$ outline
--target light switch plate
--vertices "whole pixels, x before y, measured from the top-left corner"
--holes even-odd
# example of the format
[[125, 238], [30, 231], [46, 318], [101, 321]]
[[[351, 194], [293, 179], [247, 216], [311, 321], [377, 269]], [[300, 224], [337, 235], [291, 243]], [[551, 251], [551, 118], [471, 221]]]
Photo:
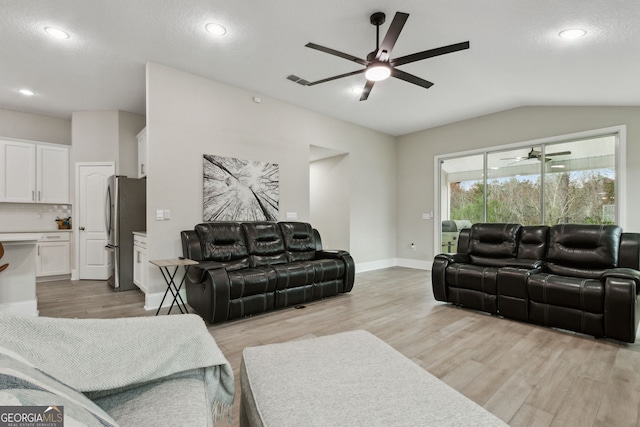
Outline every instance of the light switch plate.
[[156, 220], [160, 221], [164, 220], [164, 210], [160, 209], [157, 209], [156, 212]]

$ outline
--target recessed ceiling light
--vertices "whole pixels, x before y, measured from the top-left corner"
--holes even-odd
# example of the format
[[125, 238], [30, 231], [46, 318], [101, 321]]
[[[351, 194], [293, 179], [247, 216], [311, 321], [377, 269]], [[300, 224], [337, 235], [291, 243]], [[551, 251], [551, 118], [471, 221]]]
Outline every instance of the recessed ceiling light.
[[26, 96], [34, 96], [35, 94], [35, 92], [29, 89], [19, 89], [18, 92]]
[[215, 23], [209, 23], [205, 25], [205, 29], [210, 33], [215, 36], [221, 36], [225, 35], [227, 31], [225, 27], [219, 24]]
[[580, 38], [586, 35], [587, 31], [583, 29], [579, 28], [573, 28], [571, 29], [567, 29], [563, 30], [558, 34], [561, 38], [569, 40]]
[[70, 35], [66, 32], [60, 29], [53, 27], [45, 27], [44, 30], [46, 33], [52, 37], [60, 39], [69, 39]]

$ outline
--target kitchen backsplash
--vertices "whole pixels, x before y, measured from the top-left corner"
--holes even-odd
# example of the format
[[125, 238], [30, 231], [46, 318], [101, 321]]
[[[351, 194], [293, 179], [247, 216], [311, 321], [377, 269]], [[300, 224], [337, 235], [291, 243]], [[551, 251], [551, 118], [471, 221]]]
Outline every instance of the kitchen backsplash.
[[72, 216], [71, 205], [27, 204], [5, 203], [0, 203], [0, 232], [17, 232], [40, 231], [54, 231], [58, 230], [58, 226], [56, 222], [56, 218], [64, 218]]

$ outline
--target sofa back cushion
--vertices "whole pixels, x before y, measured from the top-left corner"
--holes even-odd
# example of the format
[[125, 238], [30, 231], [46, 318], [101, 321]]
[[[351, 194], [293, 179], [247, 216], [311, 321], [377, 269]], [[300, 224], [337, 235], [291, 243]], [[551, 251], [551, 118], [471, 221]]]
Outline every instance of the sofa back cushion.
[[210, 222], [196, 225], [195, 230], [199, 238], [202, 252], [202, 261], [215, 261], [228, 264], [231, 269], [248, 267], [249, 264], [248, 253], [243, 232], [239, 223], [231, 222]]
[[517, 258], [522, 259], [543, 260], [547, 251], [547, 247], [549, 230], [549, 226], [523, 226], [521, 229], [518, 244]]
[[599, 278], [605, 269], [618, 267], [619, 248], [622, 230], [619, 226], [611, 225], [595, 225], [563, 224], [552, 226], [549, 231], [549, 245], [546, 260], [546, 264], [548, 271], [554, 274], [565, 275], [587, 278]]
[[242, 223], [242, 229], [244, 233], [249, 256], [250, 266], [253, 267], [287, 263], [287, 258], [283, 238], [278, 224], [273, 222], [253, 222], [249, 223]]
[[283, 237], [288, 260], [290, 262], [309, 260], [315, 259], [316, 245], [313, 229], [310, 224], [301, 222], [280, 222], [279, 224]]
[[504, 265], [504, 260], [515, 258], [517, 253], [517, 240], [521, 225], [517, 224], [491, 223], [478, 223], [471, 226], [469, 246], [469, 253], [472, 263], [480, 265], [495, 266], [500, 266]]

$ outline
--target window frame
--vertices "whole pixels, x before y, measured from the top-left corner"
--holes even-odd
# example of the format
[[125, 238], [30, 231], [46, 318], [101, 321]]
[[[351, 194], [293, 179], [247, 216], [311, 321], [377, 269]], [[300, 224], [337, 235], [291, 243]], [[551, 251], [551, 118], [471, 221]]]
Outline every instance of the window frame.
[[[619, 125], [610, 127], [596, 129], [519, 142], [443, 154], [434, 156], [434, 216], [433, 231], [434, 235], [433, 244], [434, 255], [441, 252], [442, 244], [441, 226], [443, 214], [442, 203], [442, 185], [441, 162], [451, 159], [468, 156], [483, 155], [483, 169], [486, 178], [487, 156], [491, 152], [525, 148], [530, 146], [569, 142], [573, 140], [588, 139], [606, 136], [615, 136], [615, 162], [616, 184], [615, 191], [616, 207], [615, 212], [616, 224], [625, 229], [627, 221], [626, 196], [626, 180], [627, 176], [625, 163], [626, 153], [626, 125]], [[484, 216], [486, 219], [486, 190], [484, 196]]]

